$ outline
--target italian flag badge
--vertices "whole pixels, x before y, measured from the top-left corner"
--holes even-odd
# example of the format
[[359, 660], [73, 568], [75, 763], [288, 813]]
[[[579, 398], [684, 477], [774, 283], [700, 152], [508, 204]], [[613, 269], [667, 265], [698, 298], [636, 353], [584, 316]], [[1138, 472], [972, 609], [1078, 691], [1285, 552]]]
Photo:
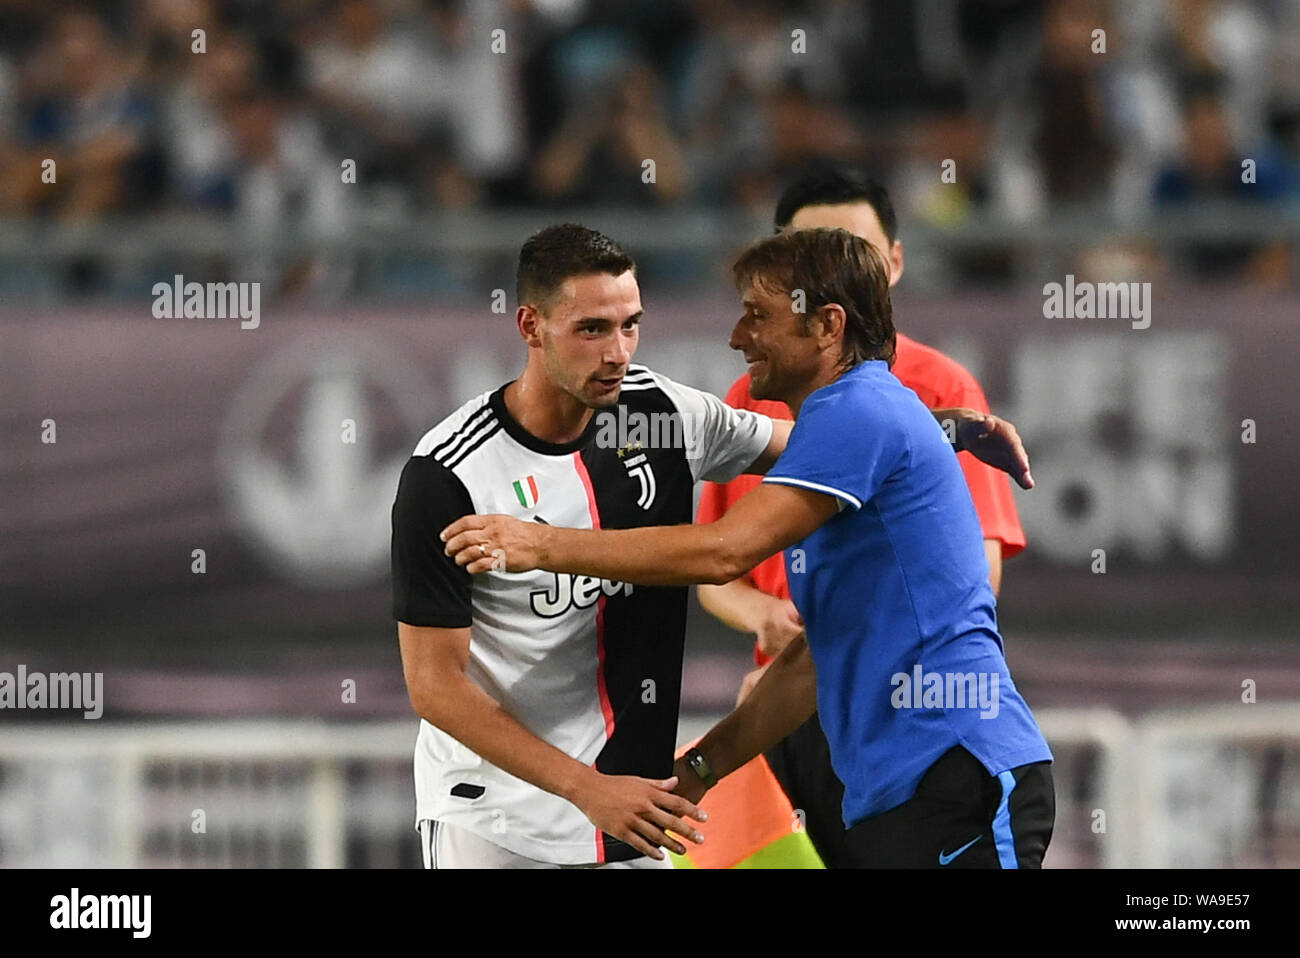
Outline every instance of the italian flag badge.
[[535, 506], [540, 498], [534, 476], [530, 475], [513, 483], [513, 489], [520, 504], [525, 508], [531, 508]]

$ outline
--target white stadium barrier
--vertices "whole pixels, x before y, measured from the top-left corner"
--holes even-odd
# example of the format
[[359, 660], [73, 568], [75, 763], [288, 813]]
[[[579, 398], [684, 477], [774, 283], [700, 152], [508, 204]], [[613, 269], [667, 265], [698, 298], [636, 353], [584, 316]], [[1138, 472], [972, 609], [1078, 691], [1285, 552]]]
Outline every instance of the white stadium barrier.
[[[411, 767], [416, 721], [340, 724], [277, 722], [0, 727], [0, 867], [413, 867], [420, 864], [413, 819]], [[1048, 867], [1296, 867], [1300, 855], [1300, 703], [1154, 712], [1132, 721], [1111, 710], [1041, 709], [1037, 716], [1056, 756], [1057, 826], [1047, 861]], [[683, 719], [680, 739], [687, 741], [713, 724], [715, 716]]]

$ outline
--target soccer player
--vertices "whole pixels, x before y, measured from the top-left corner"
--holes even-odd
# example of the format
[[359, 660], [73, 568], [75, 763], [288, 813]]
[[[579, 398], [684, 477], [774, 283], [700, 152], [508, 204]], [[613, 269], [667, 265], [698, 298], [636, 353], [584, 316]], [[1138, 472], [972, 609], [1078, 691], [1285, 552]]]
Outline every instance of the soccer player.
[[[664, 829], [688, 839], [696, 834], [685, 819], [700, 812], [672, 790], [687, 590], [638, 587], [608, 579], [537, 572], [526, 576], [491, 572], [476, 581], [443, 554], [438, 532], [465, 512], [510, 512], [531, 522], [603, 529], [690, 521], [696, 479], [730, 480], [746, 468], [765, 470], [783, 449], [789, 428], [629, 363], [637, 346], [642, 309], [633, 261], [607, 237], [577, 225], [543, 229], [524, 244], [519, 258], [517, 327], [529, 350], [525, 368], [518, 380], [469, 401], [423, 436], [402, 474], [393, 511], [392, 557], [394, 601], [405, 676], [413, 706], [422, 719], [415, 754], [417, 817], [427, 867], [545, 867], [550, 866], [671, 867], [660, 846], [685, 851]], [[699, 447], [632, 449], [605, 442], [597, 412], [621, 406], [638, 415], [671, 414], [693, 424]]]
[[[851, 169], [826, 164], [810, 168], [784, 190], [775, 210], [776, 230], [808, 228], [843, 228], [869, 242], [885, 257], [891, 290], [904, 274], [904, 248], [898, 237], [896, 212], [886, 189]], [[844, 789], [831, 766], [828, 745], [816, 714], [765, 755], [794, 808], [802, 809], [807, 833], [826, 867], [851, 867], [856, 861], [840, 815]], [[790, 596], [782, 556], [776, 555], [763, 560], [747, 574], [724, 585], [700, 585], [698, 593], [701, 606], [734, 629], [755, 634], [755, 669], [742, 682], [741, 701], [786, 643], [804, 629]], [[958, 458], [979, 518], [994, 597], [999, 594], [1004, 561], [1022, 551], [1026, 543], [1007, 475], [964, 453]], [[968, 407], [988, 412], [987, 400], [979, 383], [967, 370], [941, 352], [897, 332], [892, 372], [903, 384], [914, 391], [928, 407]], [[741, 476], [727, 484], [704, 483], [697, 513], [697, 522], [712, 523], [759, 483], [759, 477]], [[723, 397], [728, 404], [782, 419], [792, 418], [784, 403], [750, 396], [750, 376], [745, 372]]]
[[797, 420], [787, 448], [759, 486], [714, 523], [621, 530], [579, 530], [527, 524], [507, 516], [466, 516], [442, 531], [446, 552], [472, 573], [544, 569], [661, 586], [731, 581], [777, 550], [786, 549], [787, 575], [807, 635], [792, 639], [743, 703], [676, 764], [680, 792], [696, 801], [712, 783], [775, 744], [819, 709], [835, 771], [845, 786], [842, 817], [861, 864], [888, 867], [1039, 867], [1050, 837], [1054, 814], [1050, 751], [1006, 667], [979, 522], [956, 458], [923, 403], [888, 370], [895, 352], [887, 265], [870, 244], [842, 229], [786, 231], [749, 247], [734, 266], [745, 309], [730, 338], [749, 363], [753, 396], [787, 403]]

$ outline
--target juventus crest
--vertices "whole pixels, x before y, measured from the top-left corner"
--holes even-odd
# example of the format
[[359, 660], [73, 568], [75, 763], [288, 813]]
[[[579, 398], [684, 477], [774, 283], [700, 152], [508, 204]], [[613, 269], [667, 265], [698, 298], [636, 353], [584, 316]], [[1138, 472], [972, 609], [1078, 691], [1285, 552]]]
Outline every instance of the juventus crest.
[[[644, 510], [648, 511], [654, 502], [656, 491], [656, 481], [652, 466], [644, 452], [640, 451], [642, 447], [640, 443], [618, 449], [618, 455], [623, 459], [623, 463], [630, 476], [635, 476], [640, 486], [640, 493], [636, 503]], [[629, 458], [624, 457], [628, 453], [637, 453]]]

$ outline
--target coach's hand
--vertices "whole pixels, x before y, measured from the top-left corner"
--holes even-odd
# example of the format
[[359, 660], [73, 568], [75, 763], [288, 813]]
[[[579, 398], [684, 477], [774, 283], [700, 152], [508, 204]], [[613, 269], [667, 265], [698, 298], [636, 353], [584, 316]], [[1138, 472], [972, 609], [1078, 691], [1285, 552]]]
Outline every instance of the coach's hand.
[[984, 463], [1006, 472], [1024, 489], [1030, 489], [1034, 486], [1028, 455], [1014, 425], [1006, 419], [969, 409], [957, 409], [950, 411], [956, 415], [956, 450], [969, 452]]
[[536, 569], [540, 558], [540, 538], [547, 528], [543, 525], [527, 523], [506, 515], [469, 515], [461, 518], [442, 530], [440, 537], [446, 544], [445, 552], [472, 574], [490, 571], [526, 572]]
[[663, 781], [624, 775], [608, 775], [593, 771], [571, 800], [597, 828], [657, 860], [665, 858], [660, 846], [666, 846], [678, 854], [686, 854], [686, 846], [666, 833], [669, 832], [698, 844], [704, 838], [689, 822], [688, 817], [703, 821], [708, 817], [691, 802], [672, 791], [679, 782], [676, 776]]

